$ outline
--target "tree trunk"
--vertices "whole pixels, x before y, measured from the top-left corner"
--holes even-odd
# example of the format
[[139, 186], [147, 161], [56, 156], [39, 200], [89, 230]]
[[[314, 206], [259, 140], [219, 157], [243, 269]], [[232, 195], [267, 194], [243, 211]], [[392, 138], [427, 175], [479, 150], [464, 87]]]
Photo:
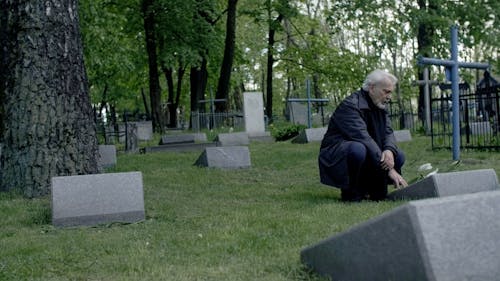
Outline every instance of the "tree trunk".
[[[432, 40], [434, 35], [434, 29], [433, 24], [428, 19], [419, 23], [418, 26], [417, 42], [418, 44], [418, 54], [425, 57], [432, 57], [432, 48], [433, 44]], [[430, 0], [427, 6], [427, 1], [423, 0], [418, 0], [417, 2], [421, 13], [433, 14], [437, 14], [437, 10], [438, 8], [434, 0]], [[424, 101], [424, 87], [420, 85], [419, 89], [418, 108], [418, 116], [420, 120], [424, 123], [425, 102]], [[419, 68], [418, 73], [418, 80], [423, 80], [423, 68]]]
[[228, 101], [230, 85], [231, 74], [234, 55], [235, 42], [236, 32], [236, 9], [238, 0], [228, 0], [227, 18], [226, 27], [226, 33], [224, 54], [223, 58], [216, 96], [216, 99], [226, 99], [226, 102], [219, 102], [215, 104], [216, 112], [223, 112], [227, 111], [228, 105]]
[[149, 74], [149, 85], [151, 109], [151, 114], [153, 127], [156, 132], [162, 132], [164, 128], [163, 116], [161, 108], [161, 92], [159, 78], [157, 55], [157, 45], [155, 33], [155, 13], [153, 8], [154, 0], [143, 0], [142, 5], [143, 12], [146, 47], [148, 56]]
[[282, 14], [279, 14], [277, 18], [269, 25], [268, 44], [267, 62], [266, 95], [266, 114], [270, 123], [272, 123], [273, 107], [273, 74], [274, 54], [275, 34], [277, 26], [281, 22], [284, 17]]
[[55, 176], [97, 173], [98, 150], [95, 125], [88, 93], [88, 83], [83, 61], [83, 55], [78, 16], [78, 0], [17, 1], [13, 0], [1, 0], [0, 21], [1, 58], [2, 66], [0, 72], [0, 92], [2, 96], [2, 133], [3, 139], [2, 160], [2, 190], [19, 190], [28, 198], [45, 195], [50, 192], [51, 178]]

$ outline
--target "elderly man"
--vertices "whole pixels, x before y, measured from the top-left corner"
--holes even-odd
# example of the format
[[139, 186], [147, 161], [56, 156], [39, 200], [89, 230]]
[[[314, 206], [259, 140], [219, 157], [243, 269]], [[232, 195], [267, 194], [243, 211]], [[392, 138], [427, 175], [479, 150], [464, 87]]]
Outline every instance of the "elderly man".
[[368, 74], [361, 89], [348, 96], [337, 108], [330, 119], [328, 129], [323, 138], [318, 159], [321, 183], [341, 189], [341, 197], [343, 201], [360, 201], [364, 199], [368, 199], [377, 201], [385, 199], [387, 194], [387, 184], [392, 183], [396, 188], [408, 186], [405, 180], [401, 175], [401, 169], [404, 163], [404, 154], [397, 146], [386, 108], [397, 81], [396, 77], [382, 70], [376, 70]]

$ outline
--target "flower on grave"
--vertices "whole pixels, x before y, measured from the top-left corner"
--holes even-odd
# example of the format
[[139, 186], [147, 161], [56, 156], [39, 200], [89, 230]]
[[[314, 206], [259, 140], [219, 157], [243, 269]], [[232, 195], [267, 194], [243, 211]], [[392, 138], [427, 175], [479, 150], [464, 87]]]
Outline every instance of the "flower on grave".
[[418, 168], [419, 173], [420, 172], [427, 171], [433, 169], [432, 165], [430, 164], [432, 163], [426, 163], [422, 165]]

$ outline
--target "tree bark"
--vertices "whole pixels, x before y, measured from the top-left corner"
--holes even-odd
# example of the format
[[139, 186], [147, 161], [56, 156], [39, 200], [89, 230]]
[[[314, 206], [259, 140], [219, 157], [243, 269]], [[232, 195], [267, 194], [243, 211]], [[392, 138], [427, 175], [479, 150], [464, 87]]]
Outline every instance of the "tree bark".
[[224, 54], [220, 74], [216, 96], [216, 99], [226, 99], [226, 102], [219, 102], [215, 104], [216, 112], [223, 112], [227, 111], [228, 107], [228, 101], [230, 85], [231, 74], [233, 62], [234, 54], [235, 43], [236, 33], [236, 9], [238, 0], [228, 0], [227, 18], [226, 27], [226, 33]]
[[95, 125], [88, 90], [88, 83], [83, 61], [83, 54], [79, 22], [77, 0], [16, 1], [12, 0], [2, 0], [0, 15], [1, 65], [0, 76], [0, 92], [2, 96], [2, 130], [3, 144], [1, 161], [3, 190], [19, 190], [28, 198], [46, 195], [50, 192], [51, 178], [57, 176], [97, 173], [98, 150]]

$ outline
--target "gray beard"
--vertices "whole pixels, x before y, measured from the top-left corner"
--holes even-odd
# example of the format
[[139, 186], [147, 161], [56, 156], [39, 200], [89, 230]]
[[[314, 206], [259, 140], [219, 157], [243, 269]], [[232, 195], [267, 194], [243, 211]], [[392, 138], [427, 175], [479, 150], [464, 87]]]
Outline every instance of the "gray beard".
[[386, 103], [381, 102], [374, 104], [380, 109], [385, 110], [386, 108]]

